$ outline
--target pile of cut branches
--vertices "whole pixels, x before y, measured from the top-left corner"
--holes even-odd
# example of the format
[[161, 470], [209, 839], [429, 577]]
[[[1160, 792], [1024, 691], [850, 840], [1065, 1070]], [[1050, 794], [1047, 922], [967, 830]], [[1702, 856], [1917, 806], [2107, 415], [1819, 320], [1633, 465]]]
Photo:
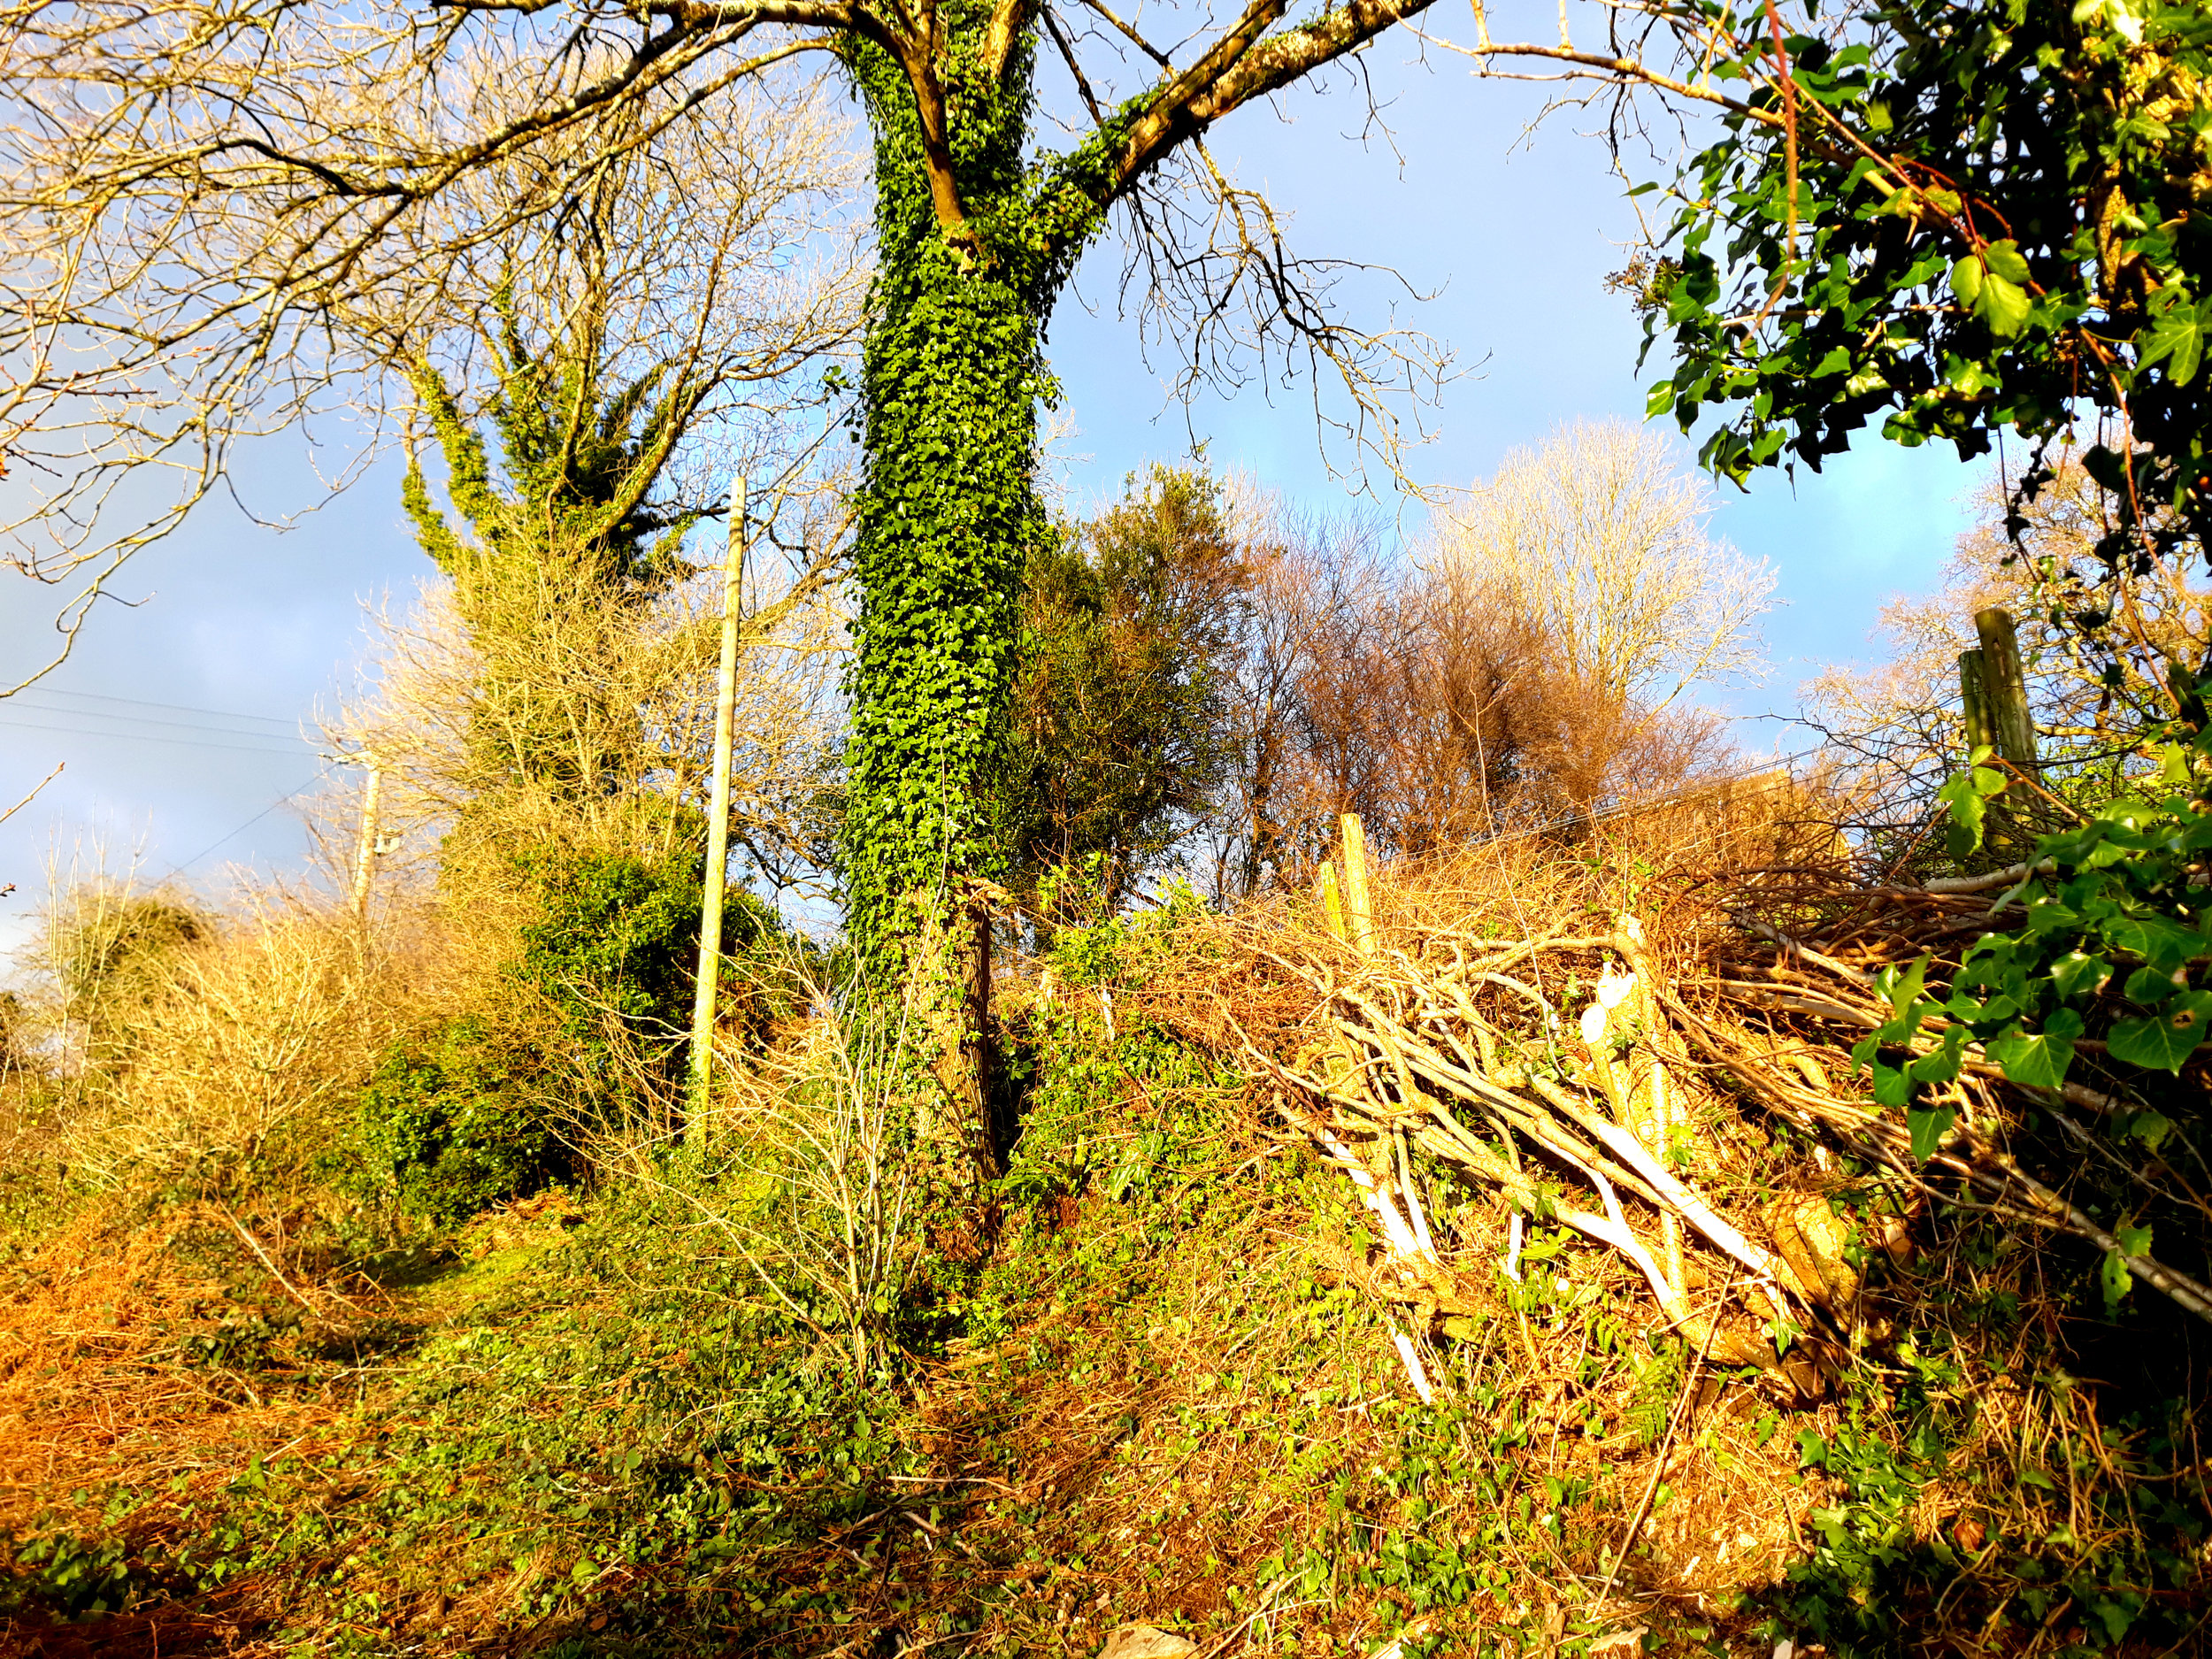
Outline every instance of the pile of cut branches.
[[[2102, 1158], [2145, 1198], [2175, 1198], [2208, 1221], [2204, 1198], [2178, 1171], [2190, 1142], [2177, 1135], [2170, 1159], [2125, 1168], [2080, 1118], [2127, 1121], [2150, 1079], [2140, 1070], [2116, 1068], [2100, 1088], [2070, 1079], [2047, 1088], [2024, 1085], [1939, 1010], [1966, 949], [1992, 929], [2036, 872], [2025, 864], [1984, 874], [1930, 880], [1924, 886], [1851, 886], [1831, 875], [1792, 886], [1747, 884], [1731, 897], [1727, 929], [1715, 931], [1694, 974], [1667, 996], [1671, 1014], [1695, 1052], [1773, 1114], [1834, 1145], [1902, 1191], [1933, 1195], [2088, 1244], [2105, 1255], [2108, 1276], [2131, 1275], [2198, 1317], [2212, 1323], [2212, 1288], [2126, 1240], [2062, 1192], [2064, 1178], [2038, 1177], [2014, 1151], [2028, 1113], [2055, 1126], [2084, 1162]], [[1910, 1088], [1906, 1100], [1882, 1100], [1884, 1072]], [[2085, 1038], [2073, 1043], [2092, 1068], [2108, 1045]], [[1864, 1069], [1876, 1081], [1853, 1091], [1833, 1086]], [[1793, 931], [1785, 926], [1793, 914], [1809, 918]]]
[[[1559, 1228], [1616, 1254], [1649, 1289], [1652, 1319], [1718, 1365], [1762, 1367], [1805, 1394], [1818, 1391], [1854, 1339], [1861, 1266], [1869, 1249], [1904, 1250], [1911, 1220], [1933, 1196], [2080, 1240], [2193, 1313], [2212, 1320], [2212, 1291], [2130, 1243], [2021, 1163], [2010, 1148], [2025, 1114], [2123, 1110], [2119, 1099], [2075, 1082], [2050, 1091], [2022, 1087], [1916, 1000], [1985, 927], [1992, 892], [2018, 882], [2022, 871], [1908, 888], [1855, 887], [1843, 864], [1676, 887], [1642, 918], [1607, 904], [1601, 865], [1540, 894], [1509, 873], [1451, 914], [1437, 904], [1438, 874], [1383, 872], [1371, 897], [1355, 825], [1348, 825], [1343, 883], [1325, 866], [1313, 900], [1231, 919], [1202, 986], [1154, 987], [1156, 1011], [1187, 1034], [1240, 1056], [1283, 1123], [1348, 1174], [1380, 1233], [1363, 1277], [1378, 1294], [1417, 1310], [1417, 1331], [1481, 1305], [1498, 1267], [1513, 1278], [1529, 1228]], [[1957, 1059], [1955, 1075], [1916, 1083], [1912, 1113], [1874, 1097], [1876, 1050], [1901, 1075], [1931, 1053]], [[1491, 1195], [1492, 1227], [1447, 1225], [1469, 1187]], [[1430, 1390], [1411, 1345], [1400, 1342], [1415, 1389]]]

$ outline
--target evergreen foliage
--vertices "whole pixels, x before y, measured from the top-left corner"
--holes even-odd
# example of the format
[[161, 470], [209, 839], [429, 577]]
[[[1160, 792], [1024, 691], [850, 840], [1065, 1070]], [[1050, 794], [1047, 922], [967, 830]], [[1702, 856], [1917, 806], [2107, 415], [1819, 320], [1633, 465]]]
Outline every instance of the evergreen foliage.
[[419, 362], [411, 379], [447, 466], [447, 494], [477, 540], [465, 542], [433, 500], [418, 457], [410, 462], [402, 499], [425, 551], [457, 583], [488, 560], [539, 556], [549, 543], [591, 549], [611, 596], [634, 598], [659, 591], [685, 568], [677, 557], [681, 539], [699, 517], [657, 495], [663, 473], [702, 392], [667, 359], [632, 380], [610, 383], [590, 319], [535, 340], [509, 290], [502, 290], [487, 345], [496, 364], [497, 389], [483, 416], [498, 442], [497, 474], [484, 433], [436, 369]]
[[442, 1226], [452, 1227], [498, 1202], [530, 1194], [572, 1171], [572, 1164], [542, 1112], [530, 1110], [517, 1094], [514, 1072], [517, 1058], [479, 1017], [463, 1017], [384, 1052], [360, 1097], [361, 1144], [372, 1171], [407, 1210]]
[[[483, 1209], [578, 1173], [577, 1143], [585, 1126], [650, 1110], [655, 1092], [673, 1086], [677, 1048], [689, 1015], [702, 892], [694, 861], [678, 858], [657, 866], [624, 855], [533, 849], [516, 855], [517, 875], [534, 891], [535, 914], [518, 929], [516, 954], [482, 1011], [464, 1014], [385, 1052], [361, 1100], [364, 1143], [376, 1171], [407, 1209], [449, 1226]], [[749, 946], [772, 926], [757, 904], [738, 903], [727, 911], [736, 940]]]
[[1011, 712], [1004, 806], [1018, 887], [1032, 896], [1043, 872], [1056, 864], [1094, 867], [1089, 883], [1110, 909], [1210, 803], [1233, 749], [1228, 705], [1238, 615], [1250, 575], [1225, 516], [1218, 482], [1199, 466], [1154, 465], [1141, 480], [1132, 476], [1121, 501], [1087, 526], [1066, 527], [1032, 553], [1027, 573], [1021, 672]]
[[[1029, 54], [1000, 82], [971, 86], [951, 144], [964, 199], [996, 219], [990, 255], [981, 258], [941, 234], [926, 177], [921, 129], [909, 87], [887, 53], [860, 42], [847, 55], [875, 127], [879, 274], [871, 298], [863, 370], [865, 480], [857, 505], [856, 569], [859, 588], [844, 841], [849, 920], [870, 978], [888, 985], [902, 976], [904, 942], [936, 915], [948, 872], [1000, 873], [1004, 854], [995, 837], [990, 787], [1003, 751], [1002, 711], [1014, 673], [1022, 572], [1049, 532], [1034, 486], [1036, 404], [1051, 391], [1040, 348], [1056, 282], [1003, 243], [1024, 230]], [[944, 19], [956, 42], [972, 39], [989, 20], [986, 6], [949, 6]]]

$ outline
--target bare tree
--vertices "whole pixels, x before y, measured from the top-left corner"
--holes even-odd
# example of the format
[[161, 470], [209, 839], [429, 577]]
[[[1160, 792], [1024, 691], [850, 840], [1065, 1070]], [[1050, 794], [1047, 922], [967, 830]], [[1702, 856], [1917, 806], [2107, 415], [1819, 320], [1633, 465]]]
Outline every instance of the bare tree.
[[[471, 835], [558, 841], [657, 853], [676, 832], [671, 803], [703, 795], [712, 731], [720, 576], [710, 571], [639, 607], [611, 608], [586, 558], [555, 547], [492, 595], [503, 614], [462, 618], [449, 581], [429, 582], [408, 615], [375, 618], [373, 695], [334, 718], [329, 734], [347, 749], [375, 759], [383, 774], [385, 822], [425, 853], [449, 833], [465, 807], [482, 805]], [[743, 628], [733, 727], [731, 841], [770, 887], [805, 885], [828, 829], [820, 820], [826, 777], [842, 713], [836, 686], [844, 650], [843, 620], [833, 589], [816, 580], [751, 613]], [[515, 762], [518, 753], [539, 754], [549, 735], [595, 787], [569, 789]]]
[[1764, 562], [1748, 560], [1707, 531], [1714, 506], [1710, 484], [1694, 472], [1678, 439], [1613, 418], [1563, 425], [1538, 449], [1513, 450], [1494, 478], [1477, 485], [1465, 505], [1440, 518], [1433, 552], [1425, 562], [1434, 578], [1469, 608], [1504, 601], [1543, 629], [1557, 666], [1606, 702], [1656, 713], [1696, 685], [1755, 677], [1763, 667], [1757, 619], [1772, 607], [1773, 573]]
[[[1399, 561], [1374, 524], [1297, 515], [1247, 489], [1240, 511], [1251, 578], [1240, 618], [1233, 709], [1236, 764], [1207, 830], [1203, 861], [1224, 897], [1304, 878], [1332, 842], [1339, 814], [1358, 812], [1376, 850], [1387, 856], [1429, 856], [1487, 836], [1570, 823], [1602, 804], [1658, 795], [1725, 768], [1732, 753], [1720, 719], [1681, 700], [1684, 691], [1756, 661], [1755, 622], [1771, 578], [1702, 537], [1703, 499], [1692, 480], [1651, 467], [1679, 465], [1674, 448], [1630, 433], [1616, 446], [1585, 430], [1535, 456], [1519, 455], [1414, 567]], [[1717, 601], [1698, 581], [1724, 588]]]
[[1535, 450], [1517, 450], [1455, 511], [1440, 514], [1431, 544], [1368, 599], [1356, 621], [1340, 616], [1301, 678], [1306, 749], [1333, 811], [1360, 810], [1384, 847], [1416, 856], [1673, 787], [1722, 764], [1728, 750], [1716, 718], [1682, 701], [1691, 689], [1757, 672], [1757, 618], [1770, 607], [1772, 574], [1707, 534], [1711, 495], [1674, 441], [1616, 421], [1563, 426]]
[[1245, 550], [1248, 587], [1236, 617], [1227, 706], [1231, 758], [1212, 811], [1203, 822], [1198, 861], [1209, 872], [1212, 888], [1222, 898], [1248, 895], [1304, 871], [1326, 837], [1331, 799], [1321, 787], [1313, 747], [1311, 714], [1315, 664], [1328, 662], [1364, 630], [1389, 592], [1392, 580], [1375, 526], [1354, 518], [1295, 512], [1243, 478], [1230, 480], [1231, 516]]
[[603, 376], [654, 388], [670, 452], [654, 457], [661, 516], [715, 508], [734, 464], [774, 472], [806, 439], [802, 371], [853, 342], [867, 273], [847, 198], [861, 173], [849, 127], [815, 81], [758, 87], [687, 114], [631, 106], [457, 157], [445, 151], [471, 126], [511, 126], [544, 92], [542, 64], [526, 41], [421, 39], [403, 14], [365, 24], [288, 9], [257, 22], [186, 4], [142, 15], [12, 13], [0, 37], [18, 97], [0, 139], [0, 339], [12, 370], [0, 400], [0, 442], [22, 491], [4, 527], [19, 572], [65, 588], [64, 653], [107, 577], [225, 481], [240, 442], [336, 416], [369, 437], [330, 487], [349, 484], [387, 437], [416, 428], [426, 376], [472, 412], [499, 384], [502, 317], [524, 316], [555, 338], [593, 335]]

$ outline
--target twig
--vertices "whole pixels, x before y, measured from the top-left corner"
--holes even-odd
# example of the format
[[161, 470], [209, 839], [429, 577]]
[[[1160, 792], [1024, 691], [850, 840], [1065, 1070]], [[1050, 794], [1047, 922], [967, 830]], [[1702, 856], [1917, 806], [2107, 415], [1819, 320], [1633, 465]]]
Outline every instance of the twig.
[[319, 1312], [314, 1304], [286, 1279], [257, 1240], [227, 1207], [218, 1202], [216, 1207], [247, 1244], [271, 1275], [288, 1294], [311, 1314]]
[[62, 773], [65, 767], [65, 761], [57, 764], [46, 777], [17, 803], [4, 811], [0, 811], [0, 823], [4, 823], [33, 802], [55, 778]]
[[1919, 890], [1932, 894], [1950, 895], [1971, 895], [2006, 886], [2033, 875], [2055, 873], [2055, 860], [2045, 859], [2039, 863], [2020, 863], [2000, 871], [1977, 875], [1935, 879], [1924, 883]]
[[1862, 971], [1823, 954], [1788, 934], [1747, 913], [1733, 910], [1726, 912], [1732, 922], [1787, 953], [1814, 963], [1859, 986], [1871, 985], [1870, 978]]

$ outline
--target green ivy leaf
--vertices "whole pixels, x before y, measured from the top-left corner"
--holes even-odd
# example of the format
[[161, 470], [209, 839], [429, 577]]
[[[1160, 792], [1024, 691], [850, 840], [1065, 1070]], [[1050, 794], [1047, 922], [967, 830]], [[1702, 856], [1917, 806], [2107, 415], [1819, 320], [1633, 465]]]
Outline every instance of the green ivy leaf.
[[2152, 296], [2153, 323], [2139, 335], [2138, 371], [2147, 369], [2162, 359], [2168, 361], [2168, 377], [2176, 387], [2185, 386], [2193, 379], [2203, 357], [2208, 327], [2212, 327], [2212, 298], [2193, 307], [2178, 289], [2166, 288]]
[[1980, 1025], [2001, 1025], [2016, 1019], [2029, 1011], [2018, 995], [2006, 991], [1978, 1002], [1962, 993], [1955, 993], [1944, 1006], [1953, 1018]]
[[2152, 1009], [2159, 1008], [2178, 989], [2170, 972], [2147, 966], [2131, 972], [2124, 985], [2123, 993], [2128, 1000], [2142, 1007]]
[[2024, 287], [2031, 280], [2030, 270], [2015, 241], [2008, 239], [1987, 243], [1981, 253], [1989, 273], [2013, 284]]
[[2045, 898], [2031, 902], [2026, 910], [2026, 920], [2030, 932], [2039, 936], [2078, 926], [2080, 919], [2078, 912], [2057, 900]]
[[2063, 998], [2095, 995], [2111, 979], [2112, 968], [2101, 958], [2075, 949], [2052, 962], [2048, 971], [2051, 980]]
[[1912, 1082], [1906, 1071], [1877, 1063], [1872, 1068], [1872, 1092], [1878, 1104], [1893, 1109], [1907, 1107], [1912, 1095]]
[[1993, 272], [1987, 276], [1982, 287], [1981, 303], [1977, 309], [1990, 330], [1999, 339], [2012, 339], [2024, 332], [2032, 313], [2032, 302], [2023, 288]]
[[2005, 775], [1992, 769], [1973, 766], [1948, 780], [1937, 792], [1937, 799], [1949, 807], [1950, 818], [1947, 834], [1948, 849], [1955, 859], [1963, 859], [1982, 846], [1988, 797], [2002, 792], [2006, 782]]
[[1909, 1021], [1905, 1035], [1909, 1035], [1918, 1022], [1910, 1014], [1924, 992], [1931, 959], [1925, 955], [1902, 971], [1893, 965], [1881, 970], [1877, 978], [1877, 990], [1889, 1001], [1897, 1021]]
[[2115, 1311], [2131, 1288], [2132, 1279], [2119, 1253], [2107, 1253], [2100, 1266], [2100, 1285], [2108, 1312]]
[[1978, 308], [1985, 276], [1985, 269], [1980, 258], [1970, 254], [1955, 261], [1949, 273], [1949, 285], [1955, 296], [1970, 311]]
[[1907, 1077], [1915, 1084], [1953, 1081], [1959, 1074], [1967, 1033], [1962, 1025], [1953, 1025], [1945, 1032], [1942, 1042], [1937, 1048], [1909, 1062], [1906, 1069]]
[[2082, 1018], [2071, 1009], [2059, 1009], [2047, 1018], [2041, 1032], [2033, 1033], [2016, 1028], [1987, 1044], [1986, 1050], [1991, 1059], [2002, 1069], [2008, 1080], [2023, 1087], [2055, 1090], [2061, 1087], [2074, 1055], [2076, 1040], [2082, 1033]]
[[2109, 1035], [2109, 1051], [2114, 1058], [2150, 1070], [2165, 1070], [2177, 1073], [2204, 1037], [2208, 1018], [2212, 1018], [2212, 992], [2198, 991], [2181, 994], [2158, 1016], [2116, 1022]]
[[1943, 1136], [1952, 1127], [1957, 1115], [1953, 1109], [1930, 1110], [1909, 1110], [1906, 1117], [1914, 1158], [1924, 1163], [1934, 1155]]
[[[2156, 916], [2134, 916], [2107, 928], [2108, 934], [2119, 948], [2142, 957], [2147, 966], [2173, 979], [2193, 957], [2208, 954], [2208, 942], [2201, 932]], [[2154, 1002], [2162, 999], [2162, 995], [2153, 998]]]
[[2108, 1310], [2115, 1310], [2131, 1288], [2134, 1279], [2125, 1265], [2125, 1258], [2147, 1256], [2151, 1247], [2152, 1229], [2147, 1225], [2139, 1227], [2124, 1225], [2114, 1228], [2114, 1235], [2119, 1248], [2106, 1255], [2100, 1269], [2101, 1284]]
[[1980, 255], [1968, 255], [1953, 264], [1949, 284], [1955, 296], [2001, 340], [2014, 337], [2024, 329], [2033, 305], [2023, 285], [2028, 280], [2027, 266], [2011, 242], [1993, 243]]

